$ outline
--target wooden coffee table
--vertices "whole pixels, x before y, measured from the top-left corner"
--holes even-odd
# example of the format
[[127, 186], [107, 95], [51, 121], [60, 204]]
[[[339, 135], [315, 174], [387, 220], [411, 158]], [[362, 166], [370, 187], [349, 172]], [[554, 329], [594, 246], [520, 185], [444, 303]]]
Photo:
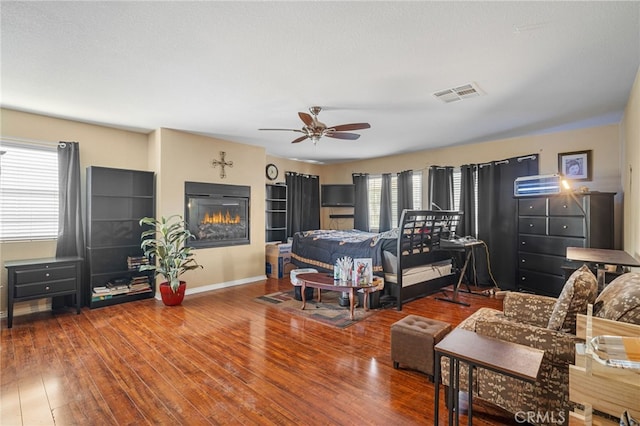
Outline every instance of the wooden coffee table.
[[364, 286], [358, 285], [353, 285], [351, 281], [347, 281], [347, 285], [337, 285], [332, 275], [325, 273], [303, 273], [296, 275], [296, 277], [301, 286], [302, 305], [301, 309], [304, 310], [306, 305], [305, 287], [317, 288], [318, 292], [317, 301], [321, 302], [321, 291], [326, 290], [342, 292], [348, 292], [350, 304], [350, 319], [354, 320], [354, 313], [355, 301], [357, 296], [356, 292], [362, 288], [364, 295], [364, 308], [368, 312], [368, 294], [378, 289], [379, 282], [375, 281], [369, 285]]
[[[456, 328], [446, 336], [434, 347], [435, 355], [435, 369], [434, 378], [435, 392], [434, 425], [438, 426], [440, 370], [441, 359], [442, 355], [450, 359], [449, 378], [449, 425], [458, 424], [459, 408], [459, 363], [464, 362], [469, 366], [468, 383], [468, 425], [472, 426], [473, 380], [473, 372], [475, 368], [482, 368], [530, 382], [536, 382], [544, 351], [526, 346], [481, 335], [471, 331]], [[456, 415], [455, 422], [453, 417], [454, 411]]]

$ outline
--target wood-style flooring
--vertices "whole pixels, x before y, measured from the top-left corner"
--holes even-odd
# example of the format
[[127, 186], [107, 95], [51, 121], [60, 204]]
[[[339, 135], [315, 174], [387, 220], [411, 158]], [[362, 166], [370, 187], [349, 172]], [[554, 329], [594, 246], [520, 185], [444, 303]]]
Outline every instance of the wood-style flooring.
[[[12, 329], [7, 329], [6, 318], [1, 323], [1, 387], [0, 424], [6, 425], [227, 425], [433, 425], [434, 386], [423, 373], [393, 368], [390, 353], [390, 325], [409, 314], [416, 314], [456, 324], [482, 306], [501, 308], [501, 300], [462, 293], [459, 298], [472, 304], [468, 307], [435, 300], [440, 293], [405, 304], [403, 310], [384, 309], [367, 319], [344, 329], [337, 329], [254, 301], [254, 297], [291, 288], [289, 279], [269, 279], [250, 284], [187, 296], [182, 306], [165, 308], [159, 300], [151, 299], [91, 310], [85, 307], [79, 316], [72, 310], [53, 313], [45, 312], [16, 317]], [[474, 425], [514, 424], [513, 417], [488, 407], [474, 406]], [[446, 409], [442, 400], [441, 404], [441, 424], [446, 424]]]

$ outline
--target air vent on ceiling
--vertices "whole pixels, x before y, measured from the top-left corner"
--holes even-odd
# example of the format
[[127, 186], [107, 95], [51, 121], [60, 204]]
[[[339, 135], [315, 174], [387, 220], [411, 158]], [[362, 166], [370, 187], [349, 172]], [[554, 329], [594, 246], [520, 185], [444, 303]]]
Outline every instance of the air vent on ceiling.
[[436, 92], [433, 95], [440, 100], [445, 103], [449, 103], [469, 98], [476, 97], [483, 94], [475, 83], [470, 83], [464, 85]]

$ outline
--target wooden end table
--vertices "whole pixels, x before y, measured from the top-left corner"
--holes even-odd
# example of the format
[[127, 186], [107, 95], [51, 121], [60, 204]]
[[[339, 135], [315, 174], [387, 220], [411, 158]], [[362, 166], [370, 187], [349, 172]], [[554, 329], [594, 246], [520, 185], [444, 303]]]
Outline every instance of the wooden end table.
[[603, 249], [595, 248], [571, 247], [567, 247], [566, 252], [566, 258], [570, 260], [586, 262], [596, 265], [597, 273], [598, 291], [602, 291], [606, 285], [605, 280], [605, 272], [604, 265], [608, 264], [622, 266], [640, 267], [640, 262], [632, 256], [622, 250]]
[[379, 281], [374, 280], [374, 282], [365, 286], [357, 285], [353, 285], [351, 281], [347, 281], [347, 285], [337, 285], [332, 275], [325, 273], [304, 273], [296, 275], [296, 279], [300, 282], [301, 288], [302, 305], [301, 309], [304, 310], [306, 305], [305, 291], [306, 287], [317, 288], [318, 292], [317, 301], [321, 302], [321, 291], [325, 290], [343, 292], [349, 292], [350, 310], [350, 319], [354, 320], [354, 312], [355, 302], [358, 290], [362, 289], [364, 294], [364, 308], [368, 312], [368, 294], [378, 289]]
[[449, 375], [449, 412], [448, 425], [454, 424], [453, 412], [456, 413], [455, 425], [459, 424], [459, 363], [464, 362], [469, 366], [468, 383], [468, 425], [472, 426], [473, 380], [473, 374], [474, 368], [482, 368], [519, 379], [531, 382], [536, 382], [544, 351], [526, 346], [481, 335], [471, 331], [456, 328], [434, 347], [435, 355], [435, 371], [434, 376], [435, 394], [434, 425], [438, 426], [441, 357], [444, 356], [450, 358]]

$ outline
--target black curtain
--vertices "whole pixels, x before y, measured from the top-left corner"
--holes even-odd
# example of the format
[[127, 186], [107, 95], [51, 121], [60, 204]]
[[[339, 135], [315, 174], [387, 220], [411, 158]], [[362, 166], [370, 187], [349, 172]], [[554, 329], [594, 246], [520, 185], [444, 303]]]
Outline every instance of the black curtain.
[[432, 166], [429, 169], [428, 181], [429, 189], [429, 198], [428, 209], [433, 210], [451, 210], [453, 207], [453, 167], [447, 166], [448, 167]]
[[391, 198], [392, 193], [391, 188], [391, 174], [387, 173], [382, 174], [381, 181], [380, 216], [379, 217], [379, 232], [382, 232], [390, 230], [392, 225], [392, 202]]
[[475, 198], [475, 173], [477, 169], [477, 165], [464, 165], [460, 167], [461, 178], [459, 210], [464, 213], [462, 222], [458, 226], [457, 233], [462, 236], [477, 236], [477, 232], [475, 220], [476, 205]]
[[84, 257], [85, 248], [81, 204], [79, 146], [78, 142], [60, 142], [57, 149], [58, 159], [59, 203], [59, 220], [56, 257], [78, 256]]
[[513, 187], [515, 179], [522, 176], [537, 175], [539, 163], [537, 153], [524, 157], [517, 157], [478, 165], [478, 238], [486, 243], [488, 248], [491, 271], [499, 287], [503, 289], [516, 289], [517, 237], [517, 201], [513, 195]]
[[[403, 209], [413, 209], [414, 205], [413, 194], [413, 170], [401, 171], [403, 172], [398, 173], [397, 179], [397, 188], [398, 206], [397, 204], [398, 212], [398, 220], [400, 220], [402, 213]], [[396, 224], [397, 227], [400, 224]]]
[[289, 214], [287, 220], [287, 236], [291, 237], [296, 232], [319, 229], [320, 227], [320, 193], [319, 180], [318, 176], [307, 175], [290, 172], [285, 172], [285, 182], [287, 186], [287, 204], [289, 208]]
[[369, 231], [369, 222], [368, 199], [368, 174], [353, 173], [352, 177], [355, 188], [355, 195], [354, 218], [354, 228], [363, 231]]

